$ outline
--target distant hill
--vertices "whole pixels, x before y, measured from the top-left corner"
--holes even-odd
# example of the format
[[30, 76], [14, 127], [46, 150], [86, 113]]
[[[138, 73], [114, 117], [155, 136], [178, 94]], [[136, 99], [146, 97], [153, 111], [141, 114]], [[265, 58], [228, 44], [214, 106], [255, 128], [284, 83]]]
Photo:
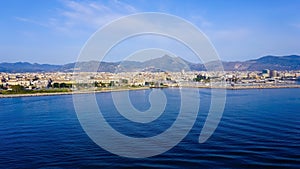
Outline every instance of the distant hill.
[[[73, 63], [62, 65], [38, 64], [36, 63], [32, 64], [27, 62], [5, 63], [0, 63], [0, 72], [55, 72], [59, 71], [64, 72], [72, 72], [75, 66], [82, 71], [97, 70], [100, 72], [120, 72], [143, 71], [150, 71], [155, 72], [166, 71], [177, 72], [183, 70], [187, 71], [192, 70], [201, 71], [206, 70], [206, 67], [216, 68], [218, 65], [216, 61], [213, 61], [205, 64], [197, 63], [192, 63], [185, 60], [179, 57], [171, 57], [165, 54], [164, 56], [142, 62], [133, 61], [113, 62], [103, 62], [93, 61]], [[264, 69], [279, 70], [300, 70], [300, 56], [296, 55], [290, 55], [288, 56], [266, 56], [256, 59], [240, 62], [242, 61], [230, 62], [222, 62], [224, 70], [231, 71], [259, 71]]]
[[250, 71], [266, 69], [277, 70], [300, 70], [300, 56], [296, 55], [291, 55], [289, 56], [266, 56], [256, 59], [243, 62], [223, 62], [224, 69], [227, 70], [252, 70]]
[[18, 72], [52, 72], [60, 69], [61, 65], [57, 65], [43, 64], [39, 64], [35, 63], [33, 64], [26, 62], [7, 63], [6, 63], [4, 62], [5, 63], [0, 63], [0, 72], [9, 72], [13, 73]]

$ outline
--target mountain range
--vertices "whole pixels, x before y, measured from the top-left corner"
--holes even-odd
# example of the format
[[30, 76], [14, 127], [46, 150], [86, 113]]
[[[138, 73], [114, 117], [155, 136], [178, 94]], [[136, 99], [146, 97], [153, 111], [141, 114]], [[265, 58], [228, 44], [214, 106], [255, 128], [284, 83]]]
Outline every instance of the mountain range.
[[[35, 63], [33, 64], [27, 62], [5, 63], [0, 63], [0, 72], [7, 72], [11, 73], [24, 72], [58, 72], [56, 71], [65, 72], [72, 72], [75, 66], [82, 71], [87, 71], [93, 68], [99, 72], [120, 72], [143, 71], [149, 71], [153, 72], [166, 71], [177, 72], [182, 70], [189, 71], [189, 70], [196, 71], [201, 71], [206, 70], [206, 67], [213, 67], [217, 69], [219, 64], [215, 61], [209, 62], [205, 64], [197, 63], [192, 63], [185, 60], [179, 57], [171, 57], [165, 54], [164, 56], [157, 58], [141, 62], [135, 61], [111, 62], [104, 62], [92, 61], [72, 63], [62, 65], [40, 64]], [[291, 55], [287, 56], [266, 56], [256, 59], [244, 61], [240, 61], [222, 62], [224, 70], [229, 71], [260, 71], [264, 69], [277, 70], [300, 70], [300, 56], [296, 55]]]

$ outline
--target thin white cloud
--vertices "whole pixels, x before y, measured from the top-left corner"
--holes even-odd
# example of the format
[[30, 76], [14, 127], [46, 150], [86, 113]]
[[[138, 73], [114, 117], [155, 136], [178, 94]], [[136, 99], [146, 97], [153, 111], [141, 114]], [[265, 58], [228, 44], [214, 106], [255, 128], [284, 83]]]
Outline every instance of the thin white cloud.
[[70, 27], [78, 27], [76, 26], [82, 27], [97, 28], [122, 16], [127, 15], [133, 13], [137, 11], [134, 7], [125, 3], [117, 1], [109, 1], [108, 4], [104, 4], [100, 2], [88, 1], [63, 1], [63, 3], [65, 7], [65, 9], [61, 10], [60, 13], [64, 20], [67, 21], [67, 25], [63, 26]]
[[61, 1], [63, 8], [55, 10], [58, 12], [52, 15], [54, 16], [50, 16], [42, 21], [36, 20], [34, 18], [16, 17], [14, 18], [22, 22], [25, 22], [41, 26], [65, 32], [84, 31], [84, 33], [86, 29], [96, 29], [122, 16], [130, 14], [137, 12], [137, 9], [130, 5], [120, 1], [114, 0], [109, 2], [105, 4], [97, 1]]
[[24, 22], [35, 24], [40, 26], [47, 27], [48, 25], [44, 23], [35, 21], [35, 20], [27, 18], [21, 17], [15, 17], [15, 19], [19, 21]]
[[190, 18], [190, 19], [193, 23], [198, 25], [202, 28], [210, 27], [213, 26], [213, 23], [204, 18], [203, 16], [199, 15], [192, 15]]

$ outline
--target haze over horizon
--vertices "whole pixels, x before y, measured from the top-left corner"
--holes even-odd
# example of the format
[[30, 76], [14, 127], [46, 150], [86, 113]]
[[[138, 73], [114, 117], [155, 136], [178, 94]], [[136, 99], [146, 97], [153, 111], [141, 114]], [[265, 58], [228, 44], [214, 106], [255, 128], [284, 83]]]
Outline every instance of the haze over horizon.
[[[53, 64], [62, 64], [75, 62], [80, 51], [88, 39], [93, 33], [106, 24], [120, 17], [141, 12], [161, 12], [181, 17], [195, 25], [207, 36], [215, 47], [222, 61], [242, 61], [255, 59], [268, 55], [282, 56], [285, 55], [300, 55], [300, 50], [299, 46], [300, 42], [300, 14], [297, 12], [300, 7], [300, 2], [295, 0], [285, 1], [281, 0], [275, 1], [229, 1], [216, 1], [212, 2], [202, 1], [191, 1], [187, 2], [177, 1], [116, 1], [63, 1], [59, 0], [47, 1], [41, 1], [33, 0], [23, 1], [14, 0], [10, 1], [1, 1], [0, 24], [1, 37], [0, 42], [0, 62], [23, 62]], [[127, 45], [120, 45], [118, 50], [112, 51], [105, 61], [115, 62], [120, 60], [121, 55], [129, 56], [133, 54], [128, 48], [128, 44], [132, 46], [143, 43], [150, 44], [155, 40], [155, 44], [162, 47], [171, 46], [176, 48], [179, 56], [191, 55], [185, 50], [176, 46], [170, 39], [149, 37], [143, 38], [141, 37], [127, 41]], [[195, 60], [188, 60], [194, 63]], [[143, 45], [137, 45], [138, 48]]]

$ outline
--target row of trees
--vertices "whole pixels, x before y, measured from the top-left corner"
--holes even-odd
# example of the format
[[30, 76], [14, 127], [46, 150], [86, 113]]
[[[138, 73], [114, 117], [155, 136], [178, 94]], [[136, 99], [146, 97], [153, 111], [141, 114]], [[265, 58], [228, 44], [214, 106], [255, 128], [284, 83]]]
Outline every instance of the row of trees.
[[54, 83], [50, 86], [53, 88], [72, 88], [72, 84], [62, 83]]
[[[5, 90], [9, 88], [13, 91], [17, 91], [18, 92], [23, 90], [27, 90], [26, 89], [24, 86], [20, 85], [11, 85], [8, 87], [9, 86], [4, 86], [2, 83], [0, 86], [0, 89], [4, 89]], [[72, 84], [62, 83], [56, 83], [52, 84], [51, 86], [51, 84], [46, 87], [48, 88], [72, 88]]]
[[[111, 81], [110, 83], [97, 82], [91, 83], [86, 83], [74, 84], [74, 85], [70, 83], [52, 83], [54, 84], [49, 83], [46, 88], [59, 89], [70, 89], [74, 86], [79, 87], [77, 88], [82, 88], [99, 87], [114, 87], [119, 85], [118, 82]], [[16, 85], [4, 86], [2, 83], [0, 86], [0, 89], [6, 90], [8, 89], [12, 92], [19, 93], [23, 91], [27, 91], [29, 90], [25, 87], [21, 85]], [[154, 85], [154, 82], [146, 82], [146, 85]], [[124, 84], [129, 83], [127, 82], [129, 81], [125, 80], [120, 83]], [[36, 87], [32, 86], [31, 87], [30, 89], [34, 89]]]
[[199, 82], [204, 82], [209, 83], [210, 81], [210, 77], [203, 75], [197, 75], [197, 77], [193, 79], [194, 81]]

